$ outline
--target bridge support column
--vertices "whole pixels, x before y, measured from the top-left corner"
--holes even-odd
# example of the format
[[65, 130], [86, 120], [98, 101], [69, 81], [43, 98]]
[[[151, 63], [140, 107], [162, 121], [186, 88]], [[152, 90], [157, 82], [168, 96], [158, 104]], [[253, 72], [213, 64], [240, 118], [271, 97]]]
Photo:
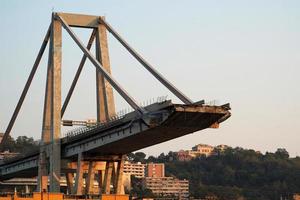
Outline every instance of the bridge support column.
[[74, 190], [74, 183], [73, 185], [74, 179], [74, 174], [69, 172], [67, 173], [66, 174], [67, 189], [67, 190], [69, 194], [74, 194], [73, 188]]
[[[51, 29], [49, 50], [48, 67], [47, 76], [45, 97], [44, 104], [43, 123], [42, 132], [42, 145], [40, 151], [39, 175], [38, 180], [38, 186], [37, 191], [47, 191], [48, 179], [48, 170], [49, 170], [50, 182], [50, 192], [60, 192], [60, 160], [60, 142], [61, 120], [61, 62], [61, 54], [62, 34], [61, 25], [59, 21], [55, 20], [53, 14]], [[50, 169], [47, 170], [46, 160], [47, 162], [46, 153], [47, 149], [46, 149], [45, 145], [51, 145], [48, 153], [50, 165]]]
[[100, 170], [98, 172], [98, 184], [99, 194], [101, 195], [102, 194], [103, 186], [103, 179], [104, 175], [103, 177], [103, 172], [104, 171]]
[[104, 176], [103, 191], [104, 194], [110, 194], [110, 189], [112, 174], [113, 169], [114, 171], [114, 162], [111, 161], [107, 161], [106, 164], [105, 174]]
[[25, 185], [25, 193], [28, 194], [30, 193], [29, 186], [27, 185]]
[[113, 187], [112, 186], [113, 190], [113, 191], [110, 192], [113, 194], [117, 193], [116, 192], [116, 186], [115, 188], [116, 184], [116, 174], [117, 166], [117, 162], [113, 162], [113, 166], [111, 180], [111, 184]]
[[47, 165], [46, 161], [47, 161], [44, 149], [40, 151], [39, 164], [38, 175], [37, 192], [47, 191], [48, 185], [48, 178]]
[[120, 161], [118, 161], [116, 176], [115, 179], [115, 184], [114, 189], [115, 187], [115, 193], [118, 194], [124, 194], [123, 179], [123, 174], [125, 158], [123, 155]]
[[84, 162], [82, 157], [82, 153], [80, 153], [79, 155], [78, 153], [77, 169], [76, 173], [76, 177], [74, 189], [74, 194], [78, 195], [82, 195], [83, 181], [83, 172]]
[[49, 118], [51, 119], [47, 118], [47, 125], [50, 124], [50, 127], [46, 127], [50, 130], [50, 150], [49, 155], [50, 167], [49, 171], [50, 183], [49, 192], [60, 192], [60, 187], [61, 155], [60, 143], [61, 125], [61, 58], [62, 36], [62, 29], [60, 21], [56, 20], [54, 14], [52, 17], [52, 25], [50, 41], [49, 56], [49, 67], [51, 72], [50, 76], [51, 76], [50, 87], [48, 84], [46, 93], [50, 93], [51, 97], [50, 102], [47, 102], [44, 112], [44, 116], [51, 114]]
[[94, 185], [95, 169], [95, 165], [96, 163], [92, 161], [90, 161], [89, 164], [88, 168], [88, 172], [86, 180], [86, 194], [90, 194], [94, 193]]

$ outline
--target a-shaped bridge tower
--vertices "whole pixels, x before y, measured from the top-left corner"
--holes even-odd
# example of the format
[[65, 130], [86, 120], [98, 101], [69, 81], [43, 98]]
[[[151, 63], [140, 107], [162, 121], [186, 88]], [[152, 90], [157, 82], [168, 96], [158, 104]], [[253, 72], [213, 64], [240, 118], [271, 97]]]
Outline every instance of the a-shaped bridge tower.
[[[46, 47], [49, 42], [49, 54], [42, 129], [40, 151], [14, 158], [0, 164], [0, 180], [5, 180], [15, 177], [33, 177], [38, 176], [38, 191], [60, 192], [61, 173], [66, 177], [69, 193], [74, 194], [91, 193], [95, 192], [93, 188], [96, 173], [98, 178], [98, 193], [111, 194], [109, 193], [122, 194], [122, 178], [124, 162], [124, 155], [130, 152], [166, 141], [207, 128], [215, 128], [230, 116], [229, 105], [215, 106], [205, 105], [203, 100], [194, 102], [187, 97], [168, 81], [135, 51], [106, 21], [104, 17], [61, 13], [53, 13], [50, 26], [18, 103], [4, 135], [1, 145], [2, 149], [10, 133]], [[183, 102], [183, 104], [174, 104], [170, 101], [159, 101], [146, 106], [140, 106], [112, 76], [111, 74], [107, 40], [107, 31], [113, 35], [149, 72]], [[74, 130], [65, 137], [61, 138], [61, 124], [72, 125], [73, 121], [66, 121], [62, 119], [83, 67], [86, 59], [89, 59], [96, 69], [97, 122], [92, 126]], [[84, 54], [64, 103], [61, 102], [62, 28], [66, 30]], [[121, 116], [116, 115], [112, 87], [124, 98], [134, 111]], [[70, 27], [88, 28], [93, 30], [87, 46], [83, 44]], [[90, 49], [95, 39], [96, 55], [91, 54]], [[83, 179], [85, 175], [85, 190], [83, 190]], [[105, 162], [104, 168], [100, 168], [101, 162]]]

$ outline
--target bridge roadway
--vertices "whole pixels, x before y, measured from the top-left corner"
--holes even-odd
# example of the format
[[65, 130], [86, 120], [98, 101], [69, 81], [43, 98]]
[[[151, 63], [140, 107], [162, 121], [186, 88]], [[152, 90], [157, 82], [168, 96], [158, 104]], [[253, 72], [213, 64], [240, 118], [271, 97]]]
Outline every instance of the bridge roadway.
[[[105, 124], [99, 125], [92, 127], [86, 127], [74, 130], [61, 139], [61, 158], [70, 161], [76, 161], [78, 153], [82, 153], [85, 159], [92, 160], [98, 160], [107, 155], [122, 155], [150, 146], [189, 134], [210, 127], [215, 127], [225, 120], [230, 117], [229, 106], [212, 106], [201, 104], [174, 104], [170, 101], [158, 102], [145, 107], [148, 113], [140, 117], [136, 112], [129, 113], [121, 117], [116, 118]], [[14, 158], [0, 163], [0, 180], [6, 180], [12, 178], [28, 178], [37, 176], [39, 160], [39, 152], [33, 152], [33, 153]], [[64, 173], [63, 166], [62, 173]]]

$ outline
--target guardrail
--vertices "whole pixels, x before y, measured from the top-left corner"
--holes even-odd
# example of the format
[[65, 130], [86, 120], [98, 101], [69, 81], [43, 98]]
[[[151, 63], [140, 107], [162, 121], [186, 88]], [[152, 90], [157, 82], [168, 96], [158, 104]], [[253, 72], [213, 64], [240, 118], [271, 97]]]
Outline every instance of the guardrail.
[[[125, 109], [118, 111], [116, 115], [111, 117], [108, 121], [95, 123], [90, 125], [86, 127], [82, 127], [70, 130], [65, 135], [64, 133], [64, 138], [68, 138], [77, 136], [85, 133], [91, 130], [96, 128], [108, 126], [114, 122], [122, 119], [128, 114], [135, 111], [131, 108], [126, 108], [128, 109]], [[150, 99], [141, 103], [140, 105], [144, 108], [152, 104], [158, 103], [162, 103], [166, 101], [167, 101], [167, 96], [161, 96], [159, 97]]]

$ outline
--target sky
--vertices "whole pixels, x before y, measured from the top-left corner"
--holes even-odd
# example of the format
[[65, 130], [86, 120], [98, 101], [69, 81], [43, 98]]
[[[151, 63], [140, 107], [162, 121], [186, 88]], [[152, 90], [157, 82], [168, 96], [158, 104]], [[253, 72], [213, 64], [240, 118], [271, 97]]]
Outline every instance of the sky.
[[[141, 150], [150, 155], [157, 155], [162, 152], [175, 151], [182, 149], [189, 149], [196, 144], [201, 143], [214, 145], [225, 144], [235, 147], [275, 152], [277, 148], [286, 148], [292, 156], [300, 156], [300, 88], [300, 0], [247, 0], [211, 1], [193, 0], [186, 1], [178, 0], [133, 0], [129, 1], [115, 0], [75, 0], [29, 0], [25, 1], [3, 0], [0, 4], [1, 29], [0, 34], [0, 132], [4, 132], [23, 88], [50, 22], [52, 12], [66, 12], [105, 16], [107, 20], [137, 51], [172, 83], [195, 102], [203, 99], [207, 102], [213, 101], [221, 104], [230, 103], [232, 108], [232, 117], [222, 123], [219, 129], [208, 129]], [[154, 78], [110, 35], [108, 41], [113, 77], [139, 102], [167, 95], [173, 102], [180, 103], [178, 99]], [[12, 136], [26, 135], [39, 139], [41, 134], [43, 103], [47, 62], [46, 52], [12, 131]], [[67, 109], [64, 119], [83, 120], [95, 118], [96, 114], [95, 89], [95, 69], [88, 60], [85, 66], [74, 94]], [[64, 99], [82, 56], [81, 52], [64, 30], [63, 34], [62, 89]], [[121, 110], [129, 107], [115, 91], [116, 109]], [[89, 39], [90, 30], [74, 30], [85, 44]], [[68, 130], [63, 129], [63, 134]]]

